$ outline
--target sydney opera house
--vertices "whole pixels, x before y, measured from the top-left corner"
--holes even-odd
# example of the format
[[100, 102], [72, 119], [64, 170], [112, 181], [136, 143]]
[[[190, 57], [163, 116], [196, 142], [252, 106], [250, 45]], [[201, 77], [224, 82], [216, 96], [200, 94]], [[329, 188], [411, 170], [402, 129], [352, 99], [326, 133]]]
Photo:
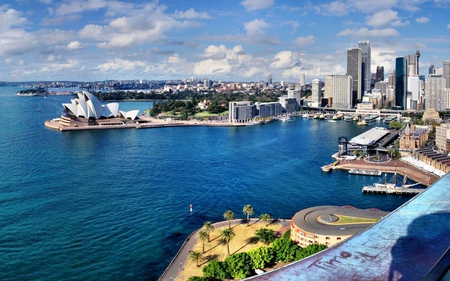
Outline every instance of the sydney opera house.
[[125, 111], [119, 111], [119, 103], [114, 102], [106, 104], [102, 104], [93, 94], [85, 91], [77, 93], [77, 98], [71, 100], [71, 103], [63, 103], [64, 111], [61, 117], [45, 122], [45, 126], [52, 129], [56, 129], [61, 131], [70, 130], [103, 129], [114, 128], [122, 128], [135, 127], [139, 124], [138, 119], [139, 110]]

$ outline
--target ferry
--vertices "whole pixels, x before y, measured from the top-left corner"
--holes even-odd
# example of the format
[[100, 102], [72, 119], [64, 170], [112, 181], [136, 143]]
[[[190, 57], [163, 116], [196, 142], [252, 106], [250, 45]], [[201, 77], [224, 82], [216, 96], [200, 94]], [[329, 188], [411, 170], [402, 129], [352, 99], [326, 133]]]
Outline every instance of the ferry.
[[365, 117], [364, 120], [366, 123], [370, 123], [376, 121], [378, 117], [377, 115], [372, 115]]
[[337, 113], [339, 114], [335, 114], [332, 118], [333, 120], [337, 120], [342, 119], [344, 115], [341, 113]]
[[345, 115], [344, 117], [344, 121], [345, 121], [349, 122], [354, 121], [354, 115]]
[[384, 121], [384, 123], [388, 124], [397, 119], [397, 116], [395, 115], [390, 115], [392, 116], [387, 116]]

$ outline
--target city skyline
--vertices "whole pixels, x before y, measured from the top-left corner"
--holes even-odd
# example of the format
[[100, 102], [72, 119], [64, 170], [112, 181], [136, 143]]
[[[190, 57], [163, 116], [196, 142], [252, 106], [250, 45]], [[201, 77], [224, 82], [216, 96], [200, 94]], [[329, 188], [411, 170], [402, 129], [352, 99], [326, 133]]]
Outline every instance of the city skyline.
[[323, 79], [328, 75], [341, 75], [346, 73], [347, 49], [357, 47], [359, 41], [368, 41], [372, 50], [371, 72], [375, 74], [377, 66], [383, 66], [385, 75], [394, 71], [396, 58], [421, 50], [420, 74], [427, 74], [431, 64], [442, 69], [442, 61], [450, 59], [450, 21], [447, 16], [450, 6], [450, 0], [423, 1], [419, 0], [413, 2], [385, 0], [375, 2], [349, 0], [343, 1], [323, 1], [318, 4], [306, 3], [301, 5], [293, 1], [272, 0], [208, 1], [150, 1], [137, 4], [126, 1], [92, 0], [85, 1], [21, 0], [9, 0], [0, 7], [0, 59], [2, 63], [0, 81], [69, 80], [96, 81], [110, 79], [135, 79], [158, 80], [191, 78], [230, 81], [266, 81], [269, 73], [275, 82], [283, 81], [299, 83], [301, 73], [305, 73], [307, 84], [316, 78]]

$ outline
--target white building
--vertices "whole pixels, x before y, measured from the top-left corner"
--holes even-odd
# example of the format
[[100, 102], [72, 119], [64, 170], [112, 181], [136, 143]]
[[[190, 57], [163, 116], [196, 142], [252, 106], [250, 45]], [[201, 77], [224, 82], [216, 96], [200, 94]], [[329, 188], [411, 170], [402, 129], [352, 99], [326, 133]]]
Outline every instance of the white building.
[[436, 146], [438, 151], [446, 153], [449, 151], [446, 151], [446, 142], [449, 137], [450, 139], [450, 124], [441, 124], [440, 126], [436, 126]]
[[297, 112], [300, 108], [301, 100], [301, 92], [293, 89], [289, 89], [288, 92], [288, 98], [295, 98], [295, 99], [297, 103], [296, 110]]
[[312, 93], [311, 100], [312, 104], [309, 106], [314, 107], [320, 107], [321, 101], [321, 90], [320, 86], [321, 80], [319, 79], [313, 79], [311, 89], [312, 87]]
[[334, 75], [332, 81], [332, 86], [333, 108], [342, 109], [348, 109], [352, 108], [352, 90], [353, 80], [350, 75]]
[[437, 111], [441, 111], [445, 110], [447, 103], [447, 97], [445, 89], [446, 81], [443, 77], [439, 76], [439, 77], [430, 76], [426, 79], [425, 86], [425, 109], [429, 108], [433, 108]]

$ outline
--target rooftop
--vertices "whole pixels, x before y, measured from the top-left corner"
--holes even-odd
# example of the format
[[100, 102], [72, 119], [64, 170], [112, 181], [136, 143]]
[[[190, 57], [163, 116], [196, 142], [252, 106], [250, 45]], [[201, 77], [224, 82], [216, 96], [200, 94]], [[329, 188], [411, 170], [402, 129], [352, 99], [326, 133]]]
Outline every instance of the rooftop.
[[386, 129], [381, 127], [375, 127], [353, 138], [349, 141], [350, 144], [355, 145], [367, 146], [371, 146], [378, 142], [380, 140], [386, 135], [389, 134], [389, 130]]

